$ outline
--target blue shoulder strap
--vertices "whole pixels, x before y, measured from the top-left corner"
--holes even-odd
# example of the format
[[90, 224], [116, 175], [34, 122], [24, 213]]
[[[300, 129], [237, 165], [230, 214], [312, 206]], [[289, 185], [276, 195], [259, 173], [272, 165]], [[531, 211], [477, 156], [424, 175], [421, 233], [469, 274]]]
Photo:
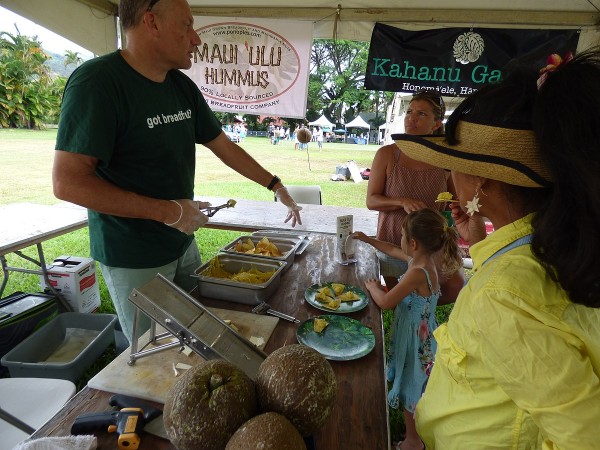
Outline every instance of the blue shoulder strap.
[[426, 269], [422, 267], [421, 269], [425, 272], [426, 277], [429, 289], [430, 289], [430, 295], [433, 295], [432, 282], [431, 284], [430, 276], [427, 270], [428, 269]]
[[482, 265], [482, 266], [486, 263], [494, 258], [503, 254], [519, 246], [526, 245], [531, 243], [533, 238], [532, 234], [530, 234], [516, 240], [504, 247], [499, 250], [487, 259]]

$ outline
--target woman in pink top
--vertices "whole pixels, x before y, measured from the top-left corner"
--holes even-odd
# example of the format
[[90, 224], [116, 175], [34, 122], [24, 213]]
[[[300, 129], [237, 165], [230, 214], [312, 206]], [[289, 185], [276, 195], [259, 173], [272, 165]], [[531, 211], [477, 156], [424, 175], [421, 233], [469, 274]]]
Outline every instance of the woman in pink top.
[[[449, 174], [442, 169], [409, 158], [394, 143], [381, 147], [377, 152], [371, 166], [366, 203], [369, 209], [379, 211], [377, 239], [399, 245], [402, 237], [401, 224], [408, 213], [427, 207], [439, 210], [443, 208], [444, 204], [434, 202], [440, 192], [454, 190], [449, 184]], [[414, 94], [408, 107], [404, 121], [406, 134], [421, 135], [442, 134], [445, 106], [442, 98], [438, 92], [433, 90], [424, 90]], [[407, 267], [404, 261], [392, 258], [379, 252], [380, 272], [389, 290], [397, 284], [397, 278], [405, 272]]]

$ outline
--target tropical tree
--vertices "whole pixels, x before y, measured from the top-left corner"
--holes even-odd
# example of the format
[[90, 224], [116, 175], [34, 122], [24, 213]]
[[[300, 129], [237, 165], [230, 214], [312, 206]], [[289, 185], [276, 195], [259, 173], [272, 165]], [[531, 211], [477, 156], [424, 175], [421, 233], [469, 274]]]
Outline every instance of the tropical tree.
[[63, 95], [67, 80], [67, 77], [58, 76], [54, 76], [51, 83], [48, 87], [48, 90], [50, 98], [50, 108], [47, 112], [47, 123], [53, 124], [57, 124], [59, 120]]
[[64, 54], [64, 59], [63, 64], [65, 68], [70, 65], [75, 65], [75, 67], [77, 67], [81, 64], [82, 64], [84, 60], [83, 59], [80, 55], [79, 52], [68, 50], [66, 50]]
[[48, 86], [52, 85], [52, 80], [44, 64], [48, 57], [41, 48], [41, 44], [37, 37], [31, 38], [20, 34], [17, 28], [17, 33], [0, 32], [0, 126], [7, 127], [40, 128], [46, 122], [47, 114], [56, 104], [56, 99], [49, 93]]
[[372, 112], [376, 114], [375, 122], [385, 120], [385, 110], [393, 95], [392, 93], [382, 93], [364, 89], [364, 82], [369, 50], [369, 43], [365, 42], [341, 40], [315, 40], [312, 47], [307, 110], [307, 118], [313, 120], [324, 114], [331, 121], [339, 124], [347, 122], [362, 112]]

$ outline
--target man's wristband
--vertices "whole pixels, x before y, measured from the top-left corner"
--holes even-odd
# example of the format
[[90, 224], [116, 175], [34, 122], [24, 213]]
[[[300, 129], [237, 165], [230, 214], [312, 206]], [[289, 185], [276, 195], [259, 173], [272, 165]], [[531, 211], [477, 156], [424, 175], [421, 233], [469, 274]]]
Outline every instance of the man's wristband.
[[281, 179], [275, 175], [274, 175], [271, 181], [267, 187], [267, 189], [272, 191], [274, 187], [277, 183], [281, 181]]

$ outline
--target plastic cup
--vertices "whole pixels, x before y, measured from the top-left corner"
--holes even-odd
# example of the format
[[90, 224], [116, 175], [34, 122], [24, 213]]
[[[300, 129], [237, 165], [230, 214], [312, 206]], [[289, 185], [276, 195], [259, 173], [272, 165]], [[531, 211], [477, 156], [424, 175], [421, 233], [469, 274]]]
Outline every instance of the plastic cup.
[[452, 217], [452, 211], [451, 211], [445, 210], [447, 211], [441, 211], [441, 212], [444, 216], [446, 219], [448, 226], [454, 226], [455, 223], [453, 218]]

